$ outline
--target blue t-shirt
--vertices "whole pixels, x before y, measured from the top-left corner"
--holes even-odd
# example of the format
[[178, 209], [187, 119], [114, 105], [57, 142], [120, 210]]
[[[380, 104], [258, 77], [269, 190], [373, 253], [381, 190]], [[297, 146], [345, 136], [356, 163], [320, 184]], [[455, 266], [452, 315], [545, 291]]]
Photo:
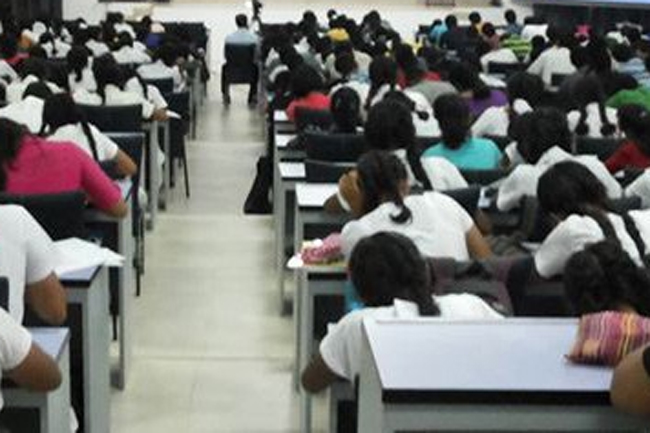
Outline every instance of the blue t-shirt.
[[446, 159], [460, 169], [486, 170], [498, 168], [502, 157], [502, 153], [498, 146], [491, 140], [471, 137], [466, 140], [458, 149], [451, 149], [446, 147], [443, 143], [439, 143], [429, 148], [423, 153], [422, 157], [440, 157]]

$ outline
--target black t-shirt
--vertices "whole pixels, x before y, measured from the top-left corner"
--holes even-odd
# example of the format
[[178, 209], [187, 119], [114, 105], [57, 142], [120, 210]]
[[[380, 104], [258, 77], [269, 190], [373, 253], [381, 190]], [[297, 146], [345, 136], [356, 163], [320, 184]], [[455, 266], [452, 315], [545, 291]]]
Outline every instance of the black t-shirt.
[[646, 371], [646, 373], [650, 378], [650, 346], [648, 346], [644, 351], [642, 357], [643, 364]]

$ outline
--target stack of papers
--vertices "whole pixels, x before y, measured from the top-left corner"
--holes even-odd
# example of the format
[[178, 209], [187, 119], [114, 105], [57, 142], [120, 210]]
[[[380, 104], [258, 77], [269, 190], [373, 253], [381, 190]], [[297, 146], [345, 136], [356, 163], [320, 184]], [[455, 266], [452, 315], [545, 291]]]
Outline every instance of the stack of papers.
[[119, 267], [123, 266], [125, 258], [111, 250], [78, 238], [71, 238], [54, 242], [56, 259], [55, 272], [59, 276], [64, 274], [98, 266]]

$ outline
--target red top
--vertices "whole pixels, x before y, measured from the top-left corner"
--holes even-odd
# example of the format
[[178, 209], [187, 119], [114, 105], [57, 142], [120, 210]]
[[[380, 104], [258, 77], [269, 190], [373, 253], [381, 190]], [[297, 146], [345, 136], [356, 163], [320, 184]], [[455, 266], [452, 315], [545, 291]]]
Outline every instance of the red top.
[[[402, 89], [409, 87], [410, 83], [408, 83], [405, 75], [403, 71], [399, 68], [397, 75], [396, 84]], [[440, 81], [440, 75], [435, 72], [431, 71], [426, 71], [422, 79], [426, 81]]]
[[7, 63], [13, 67], [17, 66], [18, 64], [29, 57], [27, 54], [21, 53], [19, 53], [14, 56], [13, 57], [4, 59], [6, 63]]
[[650, 157], [642, 152], [638, 146], [632, 141], [625, 141], [614, 154], [609, 157], [605, 164], [607, 168], [611, 173], [615, 173], [626, 168], [645, 168], [650, 167]]
[[302, 107], [317, 110], [330, 110], [330, 97], [319, 92], [311, 92], [305, 97], [293, 100], [286, 109], [286, 113], [289, 120], [293, 122], [295, 121], [295, 111], [297, 107]]
[[44, 194], [68, 192], [83, 190], [91, 201], [98, 209], [107, 210], [115, 206], [121, 199], [121, 193], [119, 189], [113, 182], [102, 170], [99, 165], [74, 144], [68, 143], [54, 143], [28, 134], [23, 139], [16, 158], [7, 167], [7, 175], [6, 192], [12, 194]]

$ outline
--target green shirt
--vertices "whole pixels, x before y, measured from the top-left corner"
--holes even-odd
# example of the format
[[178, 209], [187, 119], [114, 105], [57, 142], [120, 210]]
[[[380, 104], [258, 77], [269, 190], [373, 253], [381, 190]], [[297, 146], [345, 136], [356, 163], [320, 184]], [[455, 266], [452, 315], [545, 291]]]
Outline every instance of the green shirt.
[[617, 109], [625, 105], [635, 104], [640, 105], [650, 111], [650, 89], [644, 86], [640, 86], [633, 90], [622, 90], [610, 97], [607, 101], [607, 106]]

